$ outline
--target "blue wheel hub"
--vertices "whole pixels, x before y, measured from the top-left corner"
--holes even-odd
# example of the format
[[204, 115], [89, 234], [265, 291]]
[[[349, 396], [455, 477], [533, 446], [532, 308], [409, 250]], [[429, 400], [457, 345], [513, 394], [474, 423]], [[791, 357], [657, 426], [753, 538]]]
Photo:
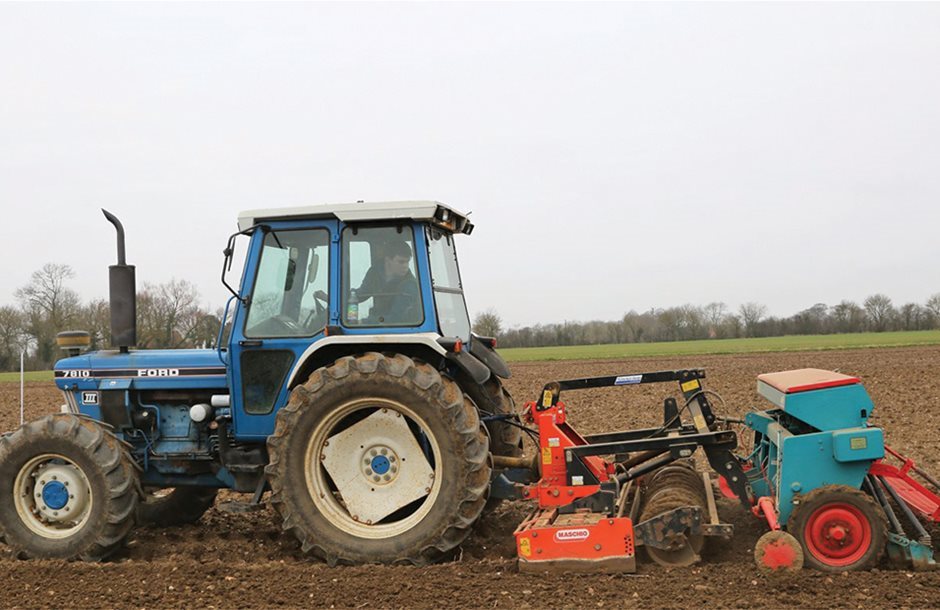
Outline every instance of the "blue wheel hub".
[[54, 480], [43, 486], [42, 493], [42, 500], [47, 507], [53, 510], [59, 510], [65, 507], [69, 499], [69, 492], [65, 485], [60, 481]]
[[371, 462], [371, 468], [376, 474], [380, 475], [384, 475], [389, 471], [390, 467], [390, 462], [388, 458], [384, 455], [379, 455], [374, 457]]

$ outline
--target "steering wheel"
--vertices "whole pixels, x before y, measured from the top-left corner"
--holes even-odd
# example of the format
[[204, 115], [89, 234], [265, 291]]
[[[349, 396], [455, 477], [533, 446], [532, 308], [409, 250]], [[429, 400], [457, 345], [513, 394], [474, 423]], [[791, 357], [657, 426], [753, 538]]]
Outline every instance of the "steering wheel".
[[310, 329], [313, 322], [321, 318], [325, 321], [327, 317], [326, 315], [328, 306], [328, 294], [321, 290], [318, 290], [313, 293], [314, 301], [314, 308], [309, 314], [305, 320], [303, 325], [305, 329]]
[[276, 323], [287, 330], [291, 334], [295, 334], [303, 332], [303, 330], [293, 319], [286, 315], [282, 314], [278, 314], [270, 319], [271, 321]]

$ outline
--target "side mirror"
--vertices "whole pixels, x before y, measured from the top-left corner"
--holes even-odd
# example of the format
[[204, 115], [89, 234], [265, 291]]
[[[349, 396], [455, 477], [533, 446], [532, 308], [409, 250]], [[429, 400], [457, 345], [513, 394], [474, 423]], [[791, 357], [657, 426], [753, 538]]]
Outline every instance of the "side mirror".
[[318, 274], [319, 264], [319, 257], [317, 253], [313, 253], [308, 269], [307, 278], [307, 285], [312, 284], [316, 279]]

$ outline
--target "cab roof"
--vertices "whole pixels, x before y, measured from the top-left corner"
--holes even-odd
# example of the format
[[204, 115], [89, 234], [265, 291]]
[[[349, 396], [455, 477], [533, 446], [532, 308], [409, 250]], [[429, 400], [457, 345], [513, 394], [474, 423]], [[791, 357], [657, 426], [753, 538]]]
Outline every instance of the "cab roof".
[[238, 226], [241, 231], [267, 221], [292, 220], [307, 220], [329, 218], [335, 218], [345, 222], [362, 222], [392, 220], [430, 221], [439, 228], [455, 233], [471, 234], [474, 225], [468, 221], [467, 215], [445, 204], [434, 201], [397, 201], [395, 202], [361, 202], [281, 208], [250, 210], [241, 212], [238, 217]]

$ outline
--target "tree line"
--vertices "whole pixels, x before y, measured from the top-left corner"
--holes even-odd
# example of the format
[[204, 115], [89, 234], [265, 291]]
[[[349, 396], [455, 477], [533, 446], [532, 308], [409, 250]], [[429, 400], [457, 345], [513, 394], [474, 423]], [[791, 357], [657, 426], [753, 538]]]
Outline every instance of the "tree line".
[[766, 305], [749, 301], [733, 311], [724, 302], [715, 302], [702, 306], [688, 304], [675, 307], [654, 308], [642, 313], [631, 311], [618, 320], [556, 323], [504, 328], [500, 315], [492, 308], [474, 317], [473, 329], [478, 335], [498, 337], [500, 347], [529, 347], [653, 342], [795, 335], [893, 331], [898, 330], [924, 330], [940, 328], [940, 292], [930, 297], [924, 304], [906, 303], [898, 307], [885, 294], [872, 294], [861, 305], [846, 299], [831, 307], [820, 302], [789, 317], [768, 317]]
[[[29, 283], [15, 291], [16, 305], [0, 306], [0, 370], [18, 370], [21, 353], [26, 352], [25, 366], [29, 370], [47, 370], [63, 355], [55, 343], [56, 334], [64, 330], [82, 330], [90, 332], [91, 349], [104, 349], [110, 347], [110, 305], [105, 299], [95, 299], [83, 304], [75, 291], [68, 286], [68, 281], [74, 278], [74, 272], [69, 265], [51, 263], [32, 273]], [[222, 311], [212, 311], [201, 305], [199, 291], [191, 282], [175, 279], [163, 284], [145, 283], [137, 294], [137, 347], [145, 348], [213, 347], [217, 339]]]
[[[523, 347], [650, 342], [814, 334], [848, 333], [869, 331], [920, 330], [940, 328], [940, 293], [936, 293], [923, 304], [909, 303], [897, 306], [885, 294], [872, 294], [861, 304], [846, 300], [832, 306], [820, 303], [786, 318], [767, 316], [768, 307], [756, 302], [745, 303], [733, 311], [724, 302], [653, 309], [641, 313], [630, 311], [617, 321], [566, 322], [506, 328], [496, 310], [488, 309], [473, 319], [473, 331], [480, 335], [498, 337], [500, 347]], [[26, 367], [31, 370], [48, 370], [62, 355], [55, 342], [56, 334], [64, 330], [84, 330], [90, 333], [92, 350], [110, 348], [110, 310], [107, 300], [96, 299], [83, 303], [67, 282], [75, 277], [69, 265], [49, 263], [31, 274], [29, 283], [15, 291], [16, 305], [0, 306], [0, 370], [17, 370], [21, 352], [26, 354]], [[145, 283], [137, 295], [137, 347], [142, 349], [202, 347], [215, 347], [222, 316], [221, 309], [213, 311], [201, 304], [198, 289], [188, 281], [175, 279], [163, 284]]]

